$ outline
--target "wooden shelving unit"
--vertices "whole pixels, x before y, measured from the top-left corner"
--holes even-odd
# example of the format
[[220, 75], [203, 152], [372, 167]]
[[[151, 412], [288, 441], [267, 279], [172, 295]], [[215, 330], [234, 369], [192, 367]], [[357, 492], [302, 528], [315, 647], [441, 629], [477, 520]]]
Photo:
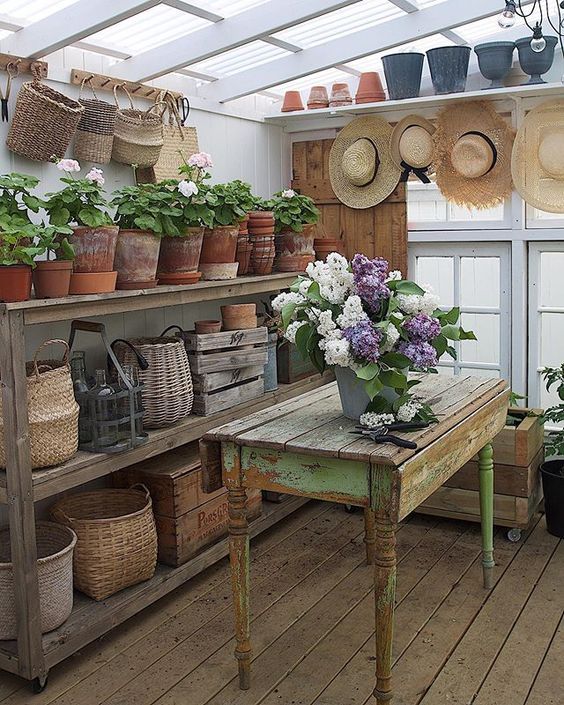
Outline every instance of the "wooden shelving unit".
[[[160, 287], [150, 290], [115, 292], [111, 294], [0, 304], [0, 371], [7, 470], [0, 472], [0, 502], [7, 505], [8, 510], [18, 625], [18, 640], [13, 642], [0, 642], [0, 668], [34, 681], [36, 686], [43, 687], [51, 667], [228, 554], [227, 540], [221, 541], [179, 568], [160, 566], [151, 580], [118, 593], [99, 603], [77, 594], [72, 615], [60, 628], [43, 636], [40, 629], [35, 530], [35, 502], [49, 497], [199, 438], [209, 429], [283, 401], [320, 386], [331, 380], [331, 375], [310, 377], [208, 417], [190, 416], [172, 426], [150, 432], [149, 441], [144, 445], [118, 455], [80, 453], [61, 466], [31, 471], [25, 368], [25, 328], [30, 325], [194, 303], [272, 292], [288, 287], [295, 278], [295, 273], [242, 277], [231, 281], [205, 282], [190, 286]], [[256, 535], [297, 509], [304, 502], [300, 499], [268, 507], [262, 517], [252, 524], [251, 534]]]

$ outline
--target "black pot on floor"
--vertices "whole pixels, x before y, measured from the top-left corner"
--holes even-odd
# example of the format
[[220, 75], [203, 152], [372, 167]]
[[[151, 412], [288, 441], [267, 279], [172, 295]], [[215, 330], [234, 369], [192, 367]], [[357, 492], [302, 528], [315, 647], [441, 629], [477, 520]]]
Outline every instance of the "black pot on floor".
[[540, 467], [542, 478], [547, 528], [549, 533], [560, 538], [564, 538], [564, 459], [556, 459], [543, 462]]
[[468, 71], [469, 60], [471, 51], [470, 47], [464, 46], [447, 46], [434, 48], [427, 51], [427, 58], [429, 65], [434, 90], [437, 95], [460, 92], [465, 90]]
[[399, 100], [418, 97], [420, 90], [423, 65], [425, 56], [421, 53], [412, 52], [391, 54], [383, 57], [382, 58], [386, 83], [390, 100]]

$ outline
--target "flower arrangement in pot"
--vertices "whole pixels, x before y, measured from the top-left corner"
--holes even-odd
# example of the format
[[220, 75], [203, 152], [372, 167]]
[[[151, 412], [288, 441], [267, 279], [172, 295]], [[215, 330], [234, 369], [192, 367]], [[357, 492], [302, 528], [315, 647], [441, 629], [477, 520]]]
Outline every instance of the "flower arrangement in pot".
[[542, 375], [548, 392], [555, 386], [559, 402], [545, 410], [543, 420], [561, 428], [549, 431], [545, 447], [549, 459], [542, 463], [540, 467], [542, 479], [547, 528], [550, 533], [564, 539], [564, 430], [562, 426], [564, 419], [564, 363], [558, 368], [543, 368]]
[[400, 272], [390, 272], [388, 263], [380, 258], [371, 260], [361, 254], [356, 254], [351, 263], [338, 253], [331, 253], [325, 262], [316, 262], [308, 265], [305, 275], [299, 277], [288, 293], [282, 293], [273, 300], [273, 308], [280, 313], [285, 338], [296, 345], [304, 358], [308, 357], [320, 372], [334, 366], [345, 416], [360, 420], [363, 425], [373, 427], [398, 421], [435, 421], [432, 409], [422, 403], [413, 391], [420, 380], [408, 376], [408, 372], [436, 372], [437, 361], [445, 352], [455, 358], [456, 352], [450, 341], [475, 339], [474, 333], [463, 330], [458, 324], [459, 308], [441, 311], [438, 299], [431, 291], [401, 277]]
[[59, 226], [42, 223], [34, 227], [36, 244], [47, 256], [45, 260], [37, 261], [33, 274], [33, 283], [36, 298], [54, 298], [63, 297], [69, 294], [75, 254], [74, 248], [68, 239], [73, 233], [73, 229], [69, 226]]
[[312, 226], [318, 222], [320, 214], [313, 200], [309, 197], [298, 193], [291, 189], [286, 189], [275, 194], [271, 202], [274, 215], [276, 239], [276, 251], [275, 268], [280, 271], [288, 272], [297, 271], [304, 271], [306, 266], [315, 260], [314, 243], [314, 230]]
[[64, 186], [58, 191], [46, 194], [45, 208], [49, 216], [49, 221], [52, 226], [61, 227], [69, 226], [73, 229], [68, 241], [74, 249], [75, 256], [70, 288], [71, 293], [102, 293], [114, 290], [117, 276], [114, 267], [114, 260], [118, 235], [118, 229], [108, 212], [109, 205], [106, 199], [103, 188], [105, 181], [102, 170], [95, 167], [91, 168], [82, 179], [73, 176], [81, 170], [80, 164], [74, 159], [61, 159], [56, 162], [57, 169], [66, 174], [60, 179]]

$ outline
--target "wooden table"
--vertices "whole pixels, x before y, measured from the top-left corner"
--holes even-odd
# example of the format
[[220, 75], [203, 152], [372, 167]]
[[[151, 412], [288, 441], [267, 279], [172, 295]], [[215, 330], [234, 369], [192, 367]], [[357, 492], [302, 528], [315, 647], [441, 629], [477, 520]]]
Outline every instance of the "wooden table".
[[490, 441], [504, 427], [509, 395], [507, 384], [502, 380], [463, 376], [425, 375], [416, 392], [432, 405], [440, 421], [421, 431], [403, 435], [418, 443], [417, 451], [399, 448], [391, 444], [376, 444], [368, 439], [348, 434], [356, 423], [343, 417], [336, 385], [332, 384], [274, 407], [220, 427], [207, 433], [201, 444], [205, 479], [210, 490], [225, 484], [228, 489], [230, 548], [236, 629], [236, 649], [241, 689], [249, 689], [251, 653], [249, 606], [249, 531], [246, 515], [246, 488], [256, 488], [364, 507], [367, 561], [375, 564], [376, 646], [376, 686], [374, 692], [378, 705], [382, 705], [392, 698], [391, 676], [393, 620], [396, 579], [395, 531], [398, 523], [403, 519], [478, 452], [479, 462], [484, 584], [488, 589], [492, 586], [493, 556], [493, 454]]

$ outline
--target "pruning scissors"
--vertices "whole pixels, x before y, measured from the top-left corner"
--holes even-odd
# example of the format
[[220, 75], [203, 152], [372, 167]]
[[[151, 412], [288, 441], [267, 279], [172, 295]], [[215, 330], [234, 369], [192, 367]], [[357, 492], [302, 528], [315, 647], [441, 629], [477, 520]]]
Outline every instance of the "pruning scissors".
[[188, 118], [190, 111], [190, 104], [188, 98], [184, 96], [185, 97], [178, 97], [176, 103], [177, 107], [180, 117], [180, 122], [181, 126], [184, 126]]
[[401, 438], [390, 433], [390, 430], [406, 431], [415, 430], [419, 430], [428, 427], [428, 422], [407, 422], [403, 423], [400, 422], [388, 425], [381, 425], [374, 428], [369, 428], [357, 426], [355, 431], [349, 432], [356, 435], [361, 435], [369, 438], [376, 443], [391, 443], [399, 447], [414, 450], [418, 448], [417, 443]]

